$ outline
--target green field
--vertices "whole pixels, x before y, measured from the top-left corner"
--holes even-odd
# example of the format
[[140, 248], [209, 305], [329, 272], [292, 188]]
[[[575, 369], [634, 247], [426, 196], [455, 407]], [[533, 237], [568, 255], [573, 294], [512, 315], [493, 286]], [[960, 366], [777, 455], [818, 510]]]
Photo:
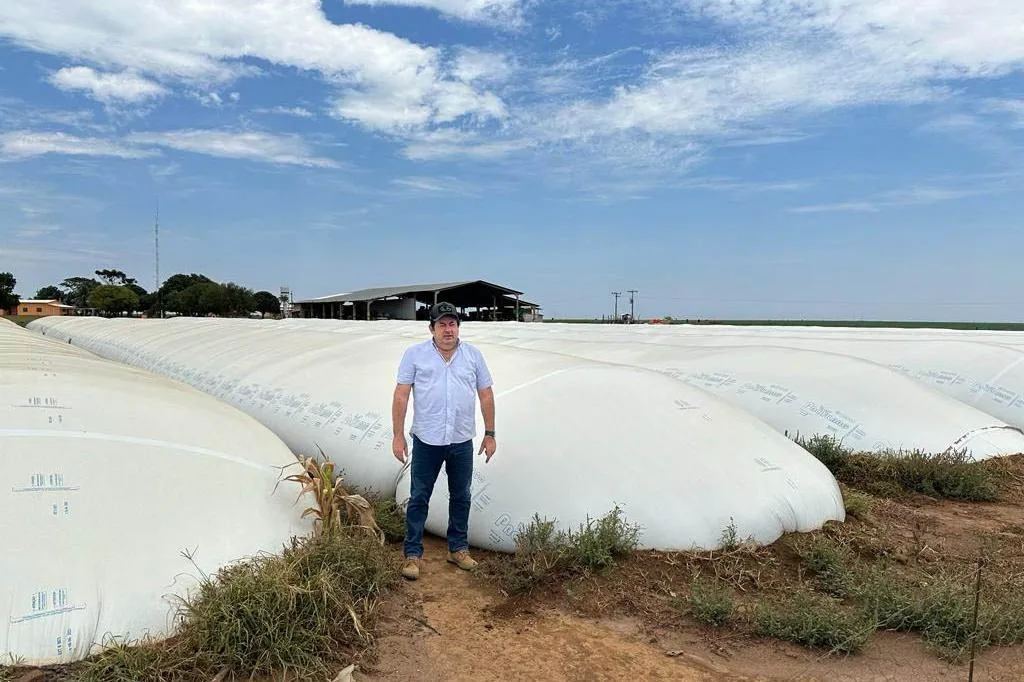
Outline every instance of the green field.
[[9, 315], [2, 318], [20, 325], [24, 327], [27, 323], [34, 320], [39, 318], [35, 316], [27, 316]]
[[[696, 323], [705, 325], [772, 326], [809, 326], [832, 327], [888, 328], [908, 328], [1009, 331], [1024, 331], [1024, 323], [1008, 322], [957, 322], [911, 321], [861, 320], [741, 320], [694, 320], [674, 319], [670, 322], [662, 322], [662, 324], [673, 324]], [[547, 323], [575, 323], [602, 324], [602, 319], [566, 319], [550, 318], [543, 321]], [[638, 324], [648, 322], [645, 320], [637, 320]], [[611, 323], [605, 320], [606, 325]]]

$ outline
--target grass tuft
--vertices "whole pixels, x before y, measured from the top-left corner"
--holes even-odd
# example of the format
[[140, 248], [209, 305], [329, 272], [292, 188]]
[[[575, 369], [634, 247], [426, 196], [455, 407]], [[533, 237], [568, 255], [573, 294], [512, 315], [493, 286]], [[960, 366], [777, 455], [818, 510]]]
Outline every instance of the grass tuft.
[[404, 510], [395, 500], [394, 496], [389, 496], [374, 490], [353, 489], [353, 492], [357, 492], [368, 501], [372, 508], [374, 518], [377, 526], [383, 534], [386, 542], [391, 543], [400, 543], [404, 541], [406, 533], [406, 520]]
[[688, 611], [698, 621], [714, 627], [720, 627], [728, 624], [734, 613], [734, 603], [732, 590], [715, 582], [700, 580], [695, 580], [691, 585], [690, 593], [688, 599]]
[[638, 527], [625, 521], [621, 509], [617, 507], [595, 520], [589, 518], [575, 530], [558, 530], [555, 522], [535, 514], [531, 523], [520, 529], [515, 536], [515, 551], [511, 559], [501, 561], [497, 572], [499, 581], [505, 591], [511, 594], [527, 592], [540, 585], [571, 576], [603, 571], [615, 565], [617, 559], [627, 555], [637, 547], [639, 532]]
[[869, 495], [848, 488], [843, 491], [843, 496], [846, 514], [855, 518], [862, 520], [866, 520], [874, 507], [874, 499]]
[[850, 596], [854, 588], [855, 576], [852, 568], [855, 558], [854, 554], [846, 544], [840, 540], [823, 534], [794, 537], [791, 543], [801, 562], [816, 578], [820, 590], [828, 595], [839, 598]]
[[792, 642], [809, 648], [824, 649], [832, 653], [855, 653], [861, 650], [875, 629], [875, 623], [863, 613], [853, 613], [843, 608], [839, 600], [812, 592], [806, 589], [798, 589], [794, 594], [760, 601], [756, 604], [751, 618], [754, 632], [759, 635]]
[[816, 435], [808, 439], [797, 436], [795, 440], [824, 464], [840, 482], [879, 496], [892, 497], [904, 493], [918, 493], [938, 498], [973, 501], [993, 501], [999, 498], [998, 489], [997, 470], [981, 462], [972, 460], [966, 450], [954, 450], [933, 454], [917, 451], [887, 451], [876, 453], [860, 453], [845, 447], [832, 435]]
[[84, 682], [132, 682], [138, 680], [146, 680], [154, 682], [174, 682], [197, 679], [197, 666], [201, 664], [196, 655], [189, 656], [171, 643], [153, 642], [146, 638], [134, 642], [118, 638], [109, 638], [103, 642], [104, 648], [100, 654], [85, 661], [80, 668], [77, 678]]

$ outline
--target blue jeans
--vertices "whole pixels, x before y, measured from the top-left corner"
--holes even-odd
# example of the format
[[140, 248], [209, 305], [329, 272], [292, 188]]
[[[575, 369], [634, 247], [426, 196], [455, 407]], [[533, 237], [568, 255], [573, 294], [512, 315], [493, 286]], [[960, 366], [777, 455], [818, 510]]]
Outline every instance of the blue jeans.
[[404, 544], [404, 557], [421, 557], [423, 552], [423, 532], [428, 513], [429, 501], [442, 465], [444, 464], [448, 482], [449, 506], [447, 537], [449, 552], [468, 550], [468, 524], [471, 501], [471, 484], [473, 469], [473, 440], [442, 446], [435, 446], [423, 442], [414, 435], [411, 464], [411, 493], [406, 512], [406, 536]]

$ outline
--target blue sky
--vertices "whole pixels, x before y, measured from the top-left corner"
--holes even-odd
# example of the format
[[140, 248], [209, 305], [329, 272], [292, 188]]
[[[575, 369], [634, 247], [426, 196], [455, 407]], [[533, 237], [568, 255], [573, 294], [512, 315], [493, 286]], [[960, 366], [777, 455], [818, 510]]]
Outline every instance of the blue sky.
[[520, 289], [549, 316], [600, 316], [611, 312], [614, 291], [637, 290], [637, 314], [645, 316], [1024, 320], [1024, 99], [1024, 4], [1017, 0], [649, 0], [592, 3], [521, 0], [262, 0], [153, 0], [36, 0], [0, 4], [0, 269], [14, 271], [22, 297], [69, 276], [117, 267], [154, 286], [153, 216], [160, 203], [162, 276], [188, 271], [271, 291], [288, 284], [300, 299], [372, 286], [482, 278]]

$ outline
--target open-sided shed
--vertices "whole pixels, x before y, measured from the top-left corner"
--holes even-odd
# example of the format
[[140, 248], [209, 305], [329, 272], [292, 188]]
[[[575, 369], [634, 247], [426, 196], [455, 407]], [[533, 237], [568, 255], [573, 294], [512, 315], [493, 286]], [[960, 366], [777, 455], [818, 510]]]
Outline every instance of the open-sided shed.
[[465, 320], [506, 320], [539, 319], [539, 305], [520, 298], [523, 292], [482, 280], [466, 280], [462, 281], [364, 289], [294, 302], [302, 318], [354, 319], [426, 319], [429, 307], [439, 301], [447, 301], [455, 305]]

